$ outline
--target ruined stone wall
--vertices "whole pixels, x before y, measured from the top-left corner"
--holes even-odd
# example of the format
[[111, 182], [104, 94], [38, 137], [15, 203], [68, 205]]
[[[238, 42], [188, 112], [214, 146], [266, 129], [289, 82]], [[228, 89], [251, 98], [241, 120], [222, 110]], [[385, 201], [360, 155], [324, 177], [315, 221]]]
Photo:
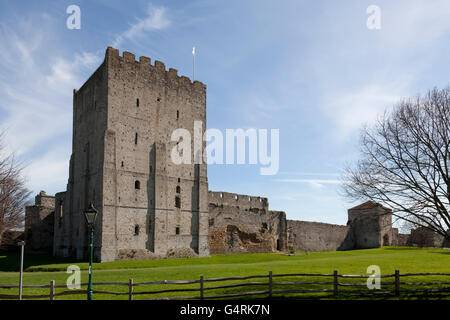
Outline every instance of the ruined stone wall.
[[398, 247], [404, 246], [408, 246], [408, 239], [409, 241], [410, 234], [400, 234], [399, 232], [398, 236], [398, 240], [396, 246], [400, 246]]
[[424, 247], [444, 247], [444, 237], [428, 229], [423, 227], [418, 227], [420, 228], [413, 229], [410, 234], [407, 240], [406, 244], [407, 246]]
[[353, 240], [351, 239], [350, 228], [349, 226], [345, 226], [315, 222], [303, 221], [287, 220], [287, 227], [291, 238], [290, 240], [297, 251], [330, 251], [351, 249], [353, 246]]
[[210, 191], [208, 194], [209, 198], [209, 244], [211, 253], [252, 253], [273, 252], [286, 249], [286, 216], [284, 212], [268, 210], [268, 202], [266, 198], [223, 192], [214, 192]]
[[54, 216], [54, 197], [46, 195], [45, 191], [41, 191], [35, 198], [35, 204], [31, 206], [27, 206], [25, 209], [25, 238], [26, 244], [25, 248], [28, 252], [37, 253], [51, 254], [53, 250]]

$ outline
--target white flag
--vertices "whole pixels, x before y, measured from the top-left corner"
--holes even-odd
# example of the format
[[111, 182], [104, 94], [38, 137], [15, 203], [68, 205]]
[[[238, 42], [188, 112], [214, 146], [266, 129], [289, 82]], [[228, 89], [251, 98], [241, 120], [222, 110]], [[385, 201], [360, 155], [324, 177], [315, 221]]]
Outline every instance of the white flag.
[[195, 45], [192, 50], [192, 54], [195, 55]]

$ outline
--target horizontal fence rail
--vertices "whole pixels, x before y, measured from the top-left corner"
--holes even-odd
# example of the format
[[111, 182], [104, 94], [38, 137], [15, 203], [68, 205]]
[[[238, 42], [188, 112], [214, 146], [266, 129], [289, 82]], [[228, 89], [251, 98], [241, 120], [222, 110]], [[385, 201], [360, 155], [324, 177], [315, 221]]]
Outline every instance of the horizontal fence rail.
[[[128, 282], [97, 282], [92, 284], [96, 286], [123, 286], [128, 287], [128, 292], [118, 292], [102, 290], [93, 290], [94, 294], [125, 295], [132, 301], [134, 296], [145, 295], [155, 295], [166, 293], [199, 292], [194, 296], [181, 296], [153, 297], [153, 300], [183, 300], [196, 299], [194, 300], [229, 298], [260, 295], [266, 295], [271, 298], [275, 295], [285, 294], [326, 293], [331, 293], [336, 296], [341, 293], [365, 294], [389, 294], [399, 297], [401, 292], [408, 293], [450, 293], [450, 286], [450, 282], [413, 282], [399, 281], [403, 277], [450, 276], [450, 273], [409, 273], [401, 274], [397, 269], [394, 274], [380, 275], [359, 275], [339, 274], [337, 270], [329, 274], [308, 273], [274, 274], [270, 270], [267, 275], [256, 275], [237, 277], [207, 278], [200, 276], [200, 280], [169, 280], [135, 283], [130, 278]], [[87, 295], [87, 289], [71, 289], [56, 293], [56, 289], [64, 288], [68, 289], [67, 285], [56, 285], [54, 279], [47, 285], [24, 284], [22, 288], [48, 289], [49, 295], [21, 295], [25, 299], [48, 299], [53, 300], [57, 297], [73, 295]], [[369, 290], [349, 290], [340, 288], [359, 287], [367, 286], [367, 282], [340, 282], [339, 279], [376, 279], [380, 279], [380, 286], [393, 286], [393, 290]], [[241, 288], [243, 287], [261, 287], [261, 290], [242, 292], [204, 295], [212, 290]], [[136, 288], [157, 285], [199, 285], [195, 288], [173, 288], [142, 291], [135, 291]], [[273, 282], [273, 280], [288, 277], [327, 277], [332, 279], [326, 281], [288, 281]], [[405, 286], [449, 286], [440, 288], [406, 289]], [[251, 280], [247, 282], [206, 286], [204, 285], [210, 283]], [[0, 299], [19, 299], [19, 295], [0, 294]], [[20, 287], [15, 284], [0, 285], [0, 289], [13, 289]], [[325, 288], [308, 288], [307, 285], [328, 286]], [[87, 287], [89, 283], [80, 283], [79, 287]], [[381, 281], [386, 278], [393, 278], [393, 281]], [[285, 290], [280, 290], [284, 286], [290, 286]], [[255, 279], [263, 279], [267, 281], [255, 281]]]

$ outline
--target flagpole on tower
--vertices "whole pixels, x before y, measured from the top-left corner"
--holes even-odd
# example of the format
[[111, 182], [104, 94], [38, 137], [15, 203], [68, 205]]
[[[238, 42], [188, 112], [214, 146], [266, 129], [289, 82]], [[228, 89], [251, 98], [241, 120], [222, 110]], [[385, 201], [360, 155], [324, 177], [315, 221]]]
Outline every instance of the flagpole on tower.
[[195, 81], [195, 45], [192, 50], [193, 58], [193, 81]]

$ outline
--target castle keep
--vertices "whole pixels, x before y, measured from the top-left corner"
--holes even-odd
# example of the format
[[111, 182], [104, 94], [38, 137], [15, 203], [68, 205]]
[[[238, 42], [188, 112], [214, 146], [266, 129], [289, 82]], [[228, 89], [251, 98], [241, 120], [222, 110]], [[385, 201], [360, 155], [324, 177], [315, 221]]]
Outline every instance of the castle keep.
[[[163, 62], [155, 61], [152, 66], [149, 57], [140, 57], [138, 62], [132, 53], [124, 52], [121, 57], [117, 49], [108, 47], [104, 61], [80, 89], [73, 92], [73, 133], [69, 177], [66, 191], [58, 193], [53, 197], [42, 192], [35, 198], [35, 205], [27, 207], [25, 232], [28, 250], [36, 252], [51, 252], [56, 256], [86, 258], [88, 245], [87, 228], [83, 212], [91, 201], [99, 212], [95, 226], [94, 252], [96, 261], [111, 261], [119, 259], [145, 259], [188, 256], [207, 256], [211, 253], [271, 252], [293, 247], [299, 250], [335, 250], [375, 247], [398, 244], [399, 235], [392, 225], [390, 210], [373, 203], [349, 210], [349, 222], [346, 227], [312, 222], [286, 220], [285, 212], [269, 210], [268, 198], [208, 191], [207, 167], [205, 163], [195, 164], [192, 155], [191, 164], [173, 164], [170, 155], [177, 143], [170, 138], [175, 129], [184, 128], [194, 136], [194, 121], [202, 121], [201, 135], [206, 129], [206, 85], [177, 74], [175, 68], [167, 71]], [[195, 150], [194, 140], [190, 149]], [[201, 148], [206, 148], [203, 140]]]

